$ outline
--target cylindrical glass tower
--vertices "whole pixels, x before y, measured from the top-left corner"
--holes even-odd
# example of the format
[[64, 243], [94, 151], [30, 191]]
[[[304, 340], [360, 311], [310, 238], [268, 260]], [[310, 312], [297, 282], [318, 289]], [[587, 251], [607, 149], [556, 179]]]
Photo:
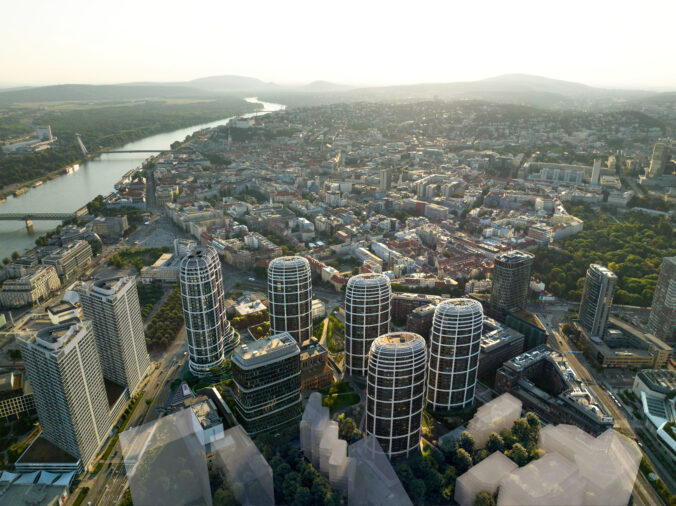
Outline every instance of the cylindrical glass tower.
[[389, 332], [391, 293], [390, 281], [384, 274], [360, 274], [349, 279], [346, 289], [345, 302], [345, 374], [363, 376], [367, 375], [369, 350], [374, 339]]
[[287, 256], [273, 259], [270, 263], [268, 269], [268, 291], [270, 326], [271, 335], [287, 332], [301, 345], [312, 337], [312, 287], [310, 266], [308, 261], [304, 258], [299, 256]]
[[227, 319], [220, 261], [216, 250], [210, 246], [201, 246], [194, 248], [180, 263], [180, 285], [189, 353], [189, 367], [191, 372], [198, 376], [205, 376], [208, 371], [222, 363], [225, 355], [233, 351], [239, 343], [239, 336], [234, 332]]
[[369, 356], [367, 383], [366, 422], [365, 434], [375, 436], [386, 454], [392, 458], [405, 458], [418, 449], [420, 443], [426, 372], [426, 343], [420, 335], [407, 332], [392, 332], [379, 337], [372, 343]]
[[464, 408], [473, 404], [474, 399], [483, 324], [483, 310], [479, 301], [461, 298], [442, 301], [436, 308], [430, 335], [429, 364], [427, 383], [427, 404], [429, 409], [444, 411]]

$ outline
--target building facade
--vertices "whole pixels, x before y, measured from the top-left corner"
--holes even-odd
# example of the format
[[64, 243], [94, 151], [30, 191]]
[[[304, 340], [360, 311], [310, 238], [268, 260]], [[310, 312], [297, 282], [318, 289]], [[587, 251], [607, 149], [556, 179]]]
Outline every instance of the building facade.
[[527, 301], [532, 267], [534, 257], [531, 253], [514, 250], [499, 255], [495, 258], [494, 263], [492, 289], [490, 301], [492, 307], [498, 311], [505, 312], [525, 309]]
[[221, 365], [226, 355], [233, 351], [239, 343], [239, 336], [232, 329], [226, 317], [226, 309], [221, 267], [217, 252], [212, 246], [198, 246], [181, 260], [179, 276], [189, 355], [189, 366], [191, 373], [201, 377], [212, 369]]
[[403, 332], [392, 332], [379, 337], [373, 343], [370, 350], [367, 380], [365, 433], [376, 437], [384, 452], [391, 458], [405, 458], [417, 451], [420, 443], [425, 386], [427, 359], [425, 340], [417, 334]]
[[391, 294], [391, 290], [389, 278], [382, 274], [360, 274], [349, 279], [346, 289], [345, 300], [345, 373], [351, 375], [366, 376], [368, 368], [368, 355], [372, 343], [376, 338], [389, 332]]
[[429, 360], [429, 368], [427, 380], [427, 407], [435, 411], [447, 411], [453, 409], [463, 409], [473, 404], [476, 384], [483, 326], [483, 310], [480, 302], [470, 299], [450, 299], [442, 302], [436, 308], [430, 337]]
[[288, 333], [282, 333], [239, 346], [235, 349], [231, 360], [236, 412], [238, 418], [247, 433], [251, 435], [272, 430], [287, 423], [297, 421], [302, 414], [301, 388], [300, 350], [294, 338]]
[[604, 338], [608, 319], [617, 281], [617, 276], [606, 267], [595, 264], [591, 264], [587, 271], [585, 284], [580, 306], [579, 315], [579, 321], [581, 326], [590, 336]]
[[651, 311], [648, 324], [655, 336], [672, 345], [676, 344], [676, 257], [667, 257], [663, 260], [654, 294]]
[[271, 335], [287, 332], [301, 345], [312, 337], [312, 286], [310, 265], [306, 258], [296, 256], [286, 256], [273, 259], [268, 266], [268, 291], [270, 326]]
[[32, 386], [36, 408], [42, 429], [41, 436], [71, 455], [81, 460], [82, 467], [86, 469], [96, 457], [98, 450], [107, 437], [112, 425], [107, 396], [93, 332], [89, 322], [79, 322], [44, 328], [35, 333], [18, 337], [21, 347], [28, 378]]
[[91, 321], [99, 355], [103, 376], [107, 379], [127, 388], [132, 397], [149, 369], [150, 362], [146, 347], [144, 328], [135, 280], [132, 276], [100, 280], [77, 286], [85, 318]]

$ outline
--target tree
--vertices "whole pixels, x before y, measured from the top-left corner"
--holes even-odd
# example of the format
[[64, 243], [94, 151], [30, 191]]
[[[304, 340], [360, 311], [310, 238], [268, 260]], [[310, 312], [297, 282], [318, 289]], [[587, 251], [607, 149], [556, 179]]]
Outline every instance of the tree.
[[467, 431], [463, 431], [458, 441], [458, 447], [462, 448], [470, 454], [472, 454], [475, 448], [475, 441], [472, 435]]
[[515, 420], [511, 430], [514, 436], [522, 445], [526, 445], [530, 439], [530, 427], [528, 423], [525, 418], [519, 418]]
[[421, 479], [414, 479], [411, 483], [408, 490], [409, 495], [411, 500], [413, 504], [421, 504], [424, 500], [426, 492], [425, 482]]
[[455, 468], [457, 473], [461, 475], [465, 473], [472, 465], [472, 458], [466, 450], [459, 448], [456, 453], [455, 460]]
[[11, 255], [12, 259], [16, 260], [17, 259], [21, 256], [20, 255], [17, 251], [13, 251]]
[[473, 506], [496, 506], [496, 503], [493, 497], [490, 493], [486, 491], [482, 491], [477, 494], [473, 502]]
[[522, 466], [526, 465], [528, 461], [528, 453], [524, 447], [519, 443], [515, 443], [511, 449], [507, 452], [507, 456], [514, 461], [517, 465]]
[[533, 442], [537, 441], [539, 437], [539, 433], [541, 428], [541, 424], [540, 420], [536, 414], [532, 412], [528, 412], [526, 415], [526, 420], [528, 424], [529, 428], [529, 440]]
[[453, 461], [455, 457], [457, 449], [457, 442], [454, 438], [450, 437], [444, 438], [439, 446], [447, 461]]
[[3, 264], [7, 265], [11, 263], [11, 259], [8, 257], [6, 257], [2, 260]]
[[513, 446], [516, 441], [516, 439], [512, 433], [510, 429], [503, 429], [505, 430], [501, 431], [500, 435], [503, 441], [504, 448], [502, 449], [509, 449]]
[[502, 438], [498, 433], [492, 432], [489, 437], [486, 447], [487, 450], [491, 453], [498, 451], [502, 451], [504, 447], [504, 442]]
[[310, 491], [307, 487], [300, 487], [296, 492], [293, 503], [294, 505], [303, 506], [310, 506], [312, 503], [312, 495]]

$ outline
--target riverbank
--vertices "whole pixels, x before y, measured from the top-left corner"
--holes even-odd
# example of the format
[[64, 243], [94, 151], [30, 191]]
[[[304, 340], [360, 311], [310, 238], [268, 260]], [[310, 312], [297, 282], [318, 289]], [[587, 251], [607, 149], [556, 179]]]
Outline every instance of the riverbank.
[[[121, 176], [130, 170], [142, 165], [148, 157], [148, 153], [131, 152], [133, 153], [104, 153], [81, 163], [79, 170], [69, 175], [63, 174], [63, 167], [40, 178], [45, 183], [33, 189], [31, 183], [22, 183], [21, 186], [29, 186], [30, 191], [20, 197], [8, 196], [5, 203], [0, 203], [0, 213], [70, 213], [89, 202], [98, 195], [107, 195], [114, 191], [114, 186]], [[35, 239], [60, 225], [59, 221], [33, 221], [35, 235], [28, 235], [23, 221], [0, 221], [0, 258], [11, 255], [13, 251], [24, 252], [35, 247]], [[172, 143], [183, 140], [197, 131], [227, 124], [234, 116], [229, 116], [210, 122], [155, 135], [120, 146], [119, 150], [137, 151], [150, 150], [169, 150]], [[283, 109], [283, 105], [262, 103], [252, 98], [244, 99], [255, 112], [245, 113], [244, 117], [272, 112]]]
[[58, 139], [58, 146], [41, 152], [18, 155], [0, 155], [0, 172], [3, 176], [0, 186], [0, 195], [7, 195], [23, 187], [58, 176], [60, 171], [69, 165], [85, 162], [92, 159], [83, 156], [76, 138], [76, 133], [80, 134], [88, 150], [96, 153], [117, 148], [153, 136], [216, 121], [225, 117], [255, 112], [257, 106], [245, 100], [229, 97], [215, 100], [176, 104], [153, 100], [112, 105], [93, 104], [85, 106], [73, 104], [71, 109], [63, 108], [56, 109], [53, 105], [45, 104], [46, 112], [35, 112], [31, 109], [25, 114], [39, 124], [49, 124]]

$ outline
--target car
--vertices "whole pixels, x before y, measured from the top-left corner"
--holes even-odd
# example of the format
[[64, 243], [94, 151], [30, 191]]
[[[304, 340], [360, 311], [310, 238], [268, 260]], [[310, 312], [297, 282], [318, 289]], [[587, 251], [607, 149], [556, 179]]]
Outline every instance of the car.
[[257, 280], [253, 277], [249, 277], [248, 280], [251, 281], [255, 281]]

